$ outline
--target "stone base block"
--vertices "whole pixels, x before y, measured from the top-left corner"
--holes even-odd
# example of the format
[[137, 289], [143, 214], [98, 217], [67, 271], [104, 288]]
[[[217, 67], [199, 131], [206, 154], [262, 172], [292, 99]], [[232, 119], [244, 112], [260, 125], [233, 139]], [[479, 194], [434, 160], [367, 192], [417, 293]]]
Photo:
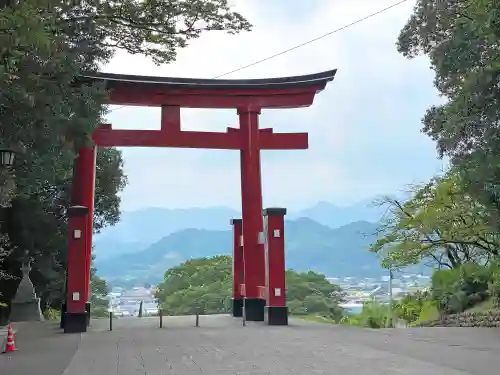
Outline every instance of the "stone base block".
[[18, 302], [12, 301], [11, 307], [10, 320], [13, 322], [36, 321], [43, 321], [44, 319], [43, 315], [40, 308], [40, 303], [39, 299], [28, 302]]
[[261, 299], [255, 298], [245, 298], [244, 303], [245, 317], [247, 321], [264, 321], [264, 313], [266, 301]]
[[86, 312], [78, 313], [74, 313], [66, 312], [64, 319], [64, 333], [82, 333], [87, 331], [87, 319], [88, 315]]
[[288, 325], [288, 310], [287, 306], [278, 306], [280, 307], [272, 306], [265, 306], [265, 320], [268, 325]]
[[243, 311], [243, 299], [232, 299], [232, 310], [231, 312], [233, 317], [242, 317]]
[[89, 302], [88, 301], [85, 305], [85, 310], [87, 314], [87, 326], [90, 326], [91, 316], [91, 303]]

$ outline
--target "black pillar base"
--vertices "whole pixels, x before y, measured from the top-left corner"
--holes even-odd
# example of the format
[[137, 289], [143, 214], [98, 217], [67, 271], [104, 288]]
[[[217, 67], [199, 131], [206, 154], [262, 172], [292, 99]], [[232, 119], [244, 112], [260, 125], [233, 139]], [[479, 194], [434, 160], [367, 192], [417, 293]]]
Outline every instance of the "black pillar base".
[[245, 313], [245, 317], [247, 321], [264, 321], [264, 312], [266, 301], [261, 299], [253, 298], [245, 298], [244, 305]]
[[278, 307], [274, 306], [265, 306], [265, 319], [269, 326], [270, 325], [288, 325], [288, 310], [287, 306]]
[[86, 302], [85, 306], [85, 310], [87, 314], [87, 326], [90, 326], [91, 314], [91, 304], [90, 302]]
[[231, 312], [233, 317], [242, 317], [243, 311], [243, 299], [232, 299], [232, 312]]
[[60, 320], [60, 328], [64, 328], [65, 322], [65, 317], [67, 310], [66, 303], [62, 303], [61, 305]]
[[64, 333], [81, 333], [87, 331], [87, 316], [88, 316], [87, 312], [77, 313], [72, 313], [66, 312], [64, 319]]

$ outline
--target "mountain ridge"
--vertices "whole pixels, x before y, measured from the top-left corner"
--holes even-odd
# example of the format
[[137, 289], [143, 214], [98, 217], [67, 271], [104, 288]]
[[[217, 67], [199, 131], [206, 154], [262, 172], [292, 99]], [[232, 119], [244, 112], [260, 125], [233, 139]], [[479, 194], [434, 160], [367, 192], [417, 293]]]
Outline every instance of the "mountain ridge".
[[[119, 223], [112, 227], [104, 228], [101, 233], [97, 234], [94, 239], [95, 254], [101, 259], [113, 257], [117, 255], [136, 252], [146, 248], [167, 235], [188, 228], [193, 228], [213, 230], [227, 230], [231, 228], [229, 222], [231, 218], [242, 217], [239, 211], [228, 207], [220, 206], [202, 208], [198, 207], [182, 209], [171, 209], [156, 207], [150, 207], [134, 211], [127, 211], [122, 213], [122, 217]], [[304, 210], [291, 211], [286, 217], [289, 221], [305, 217], [332, 228], [337, 228], [354, 221], [363, 220], [370, 222], [378, 222], [383, 213], [383, 209], [376, 207], [370, 207], [369, 203], [377, 197], [348, 206], [339, 206], [326, 202], [319, 202]]]
[[[369, 245], [376, 239], [375, 235], [377, 224], [364, 221], [350, 223], [339, 228], [330, 228], [305, 217], [295, 220], [285, 220], [285, 251], [286, 267], [298, 271], [306, 271], [310, 270], [322, 273], [330, 277], [362, 276], [367, 277], [380, 277], [388, 273], [380, 265], [376, 255], [368, 251]], [[188, 259], [219, 255], [230, 255], [232, 251], [232, 230], [217, 231], [202, 229], [189, 228], [168, 235], [141, 251], [131, 254], [124, 254], [105, 260], [96, 259], [96, 264], [99, 274], [110, 281], [136, 280], [140, 282], [156, 283], [162, 280], [164, 272], [169, 268]]]

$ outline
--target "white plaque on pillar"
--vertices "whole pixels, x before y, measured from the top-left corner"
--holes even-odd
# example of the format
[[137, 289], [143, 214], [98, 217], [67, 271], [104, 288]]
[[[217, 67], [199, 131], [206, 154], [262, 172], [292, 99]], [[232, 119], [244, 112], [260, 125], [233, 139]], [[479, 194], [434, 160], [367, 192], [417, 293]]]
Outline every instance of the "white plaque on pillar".
[[74, 238], [76, 239], [80, 239], [82, 234], [82, 231], [78, 229], [74, 230]]
[[78, 292], [74, 292], [72, 295], [72, 300], [75, 301], [79, 301], [80, 299], [80, 293]]
[[258, 237], [258, 243], [263, 245], [265, 243], [264, 232], [259, 232]]
[[281, 296], [281, 288], [275, 288], [274, 291], [274, 295], [277, 297]]
[[280, 231], [279, 229], [275, 229], [273, 232], [274, 239], [275, 238], [279, 238], [280, 236]]

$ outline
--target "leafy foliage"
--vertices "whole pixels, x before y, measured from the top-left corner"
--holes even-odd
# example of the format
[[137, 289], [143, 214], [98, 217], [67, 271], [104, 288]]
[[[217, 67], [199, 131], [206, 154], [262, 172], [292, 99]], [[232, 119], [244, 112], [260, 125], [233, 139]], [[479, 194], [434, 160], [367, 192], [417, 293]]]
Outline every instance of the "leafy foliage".
[[390, 310], [388, 305], [385, 305], [375, 300], [371, 300], [364, 303], [361, 313], [354, 315], [346, 315], [339, 321], [343, 324], [347, 324], [369, 328], [384, 328], [389, 326], [390, 320]]
[[429, 298], [429, 294], [425, 292], [416, 292], [405, 296], [399, 300], [395, 302], [393, 306], [394, 314], [401, 319], [403, 319], [408, 322], [413, 322], [417, 321], [420, 317], [423, 311], [427, 306]]
[[410, 19], [399, 35], [398, 50], [404, 55], [411, 58], [421, 54], [430, 56], [432, 68], [435, 72], [435, 86], [447, 100], [443, 105], [430, 107], [423, 119], [423, 131], [437, 142], [439, 154], [449, 156], [454, 164], [462, 169], [465, 185], [471, 193], [489, 209], [495, 220], [494, 231], [500, 229], [500, 189], [498, 182], [500, 175], [500, 163], [498, 157], [500, 149], [500, 55], [499, 22], [500, 6], [499, 1], [465, 0], [455, 1], [419, 0]]
[[300, 315], [317, 315], [339, 320], [342, 316], [343, 312], [339, 305], [343, 301], [344, 295], [339, 286], [331, 283], [326, 279], [324, 275], [311, 271], [302, 273], [298, 273], [292, 270], [286, 271], [287, 295], [288, 306], [291, 314]]
[[[108, 287], [106, 281], [96, 275], [96, 268], [92, 263], [91, 272], [91, 294], [90, 298], [91, 308], [91, 313], [93, 316], [100, 317], [107, 316], [109, 304], [107, 297], [108, 293]], [[91, 262], [94, 263], [94, 255]]]
[[381, 229], [382, 236], [370, 249], [381, 254], [385, 267], [395, 267], [429, 260], [440, 269], [433, 274], [431, 294], [424, 296], [412, 296], [402, 300], [397, 310], [410, 321], [422, 318], [423, 311], [434, 305], [444, 314], [461, 312], [479, 303], [488, 297], [497, 295], [500, 221], [500, 189], [498, 182], [500, 175], [500, 127], [500, 2], [476, 0], [443, 1], [437, 0], [418, 0], [413, 13], [399, 35], [397, 46], [400, 53], [409, 58], [424, 54], [428, 56], [435, 74], [434, 85], [446, 100], [443, 104], [430, 107], [423, 118], [423, 132], [437, 142], [438, 153], [451, 159], [452, 167], [445, 175], [433, 179], [427, 184], [415, 187], [411, 199], [404, 203], [387, 200], [392, 210]]
[[499, 40], [496, 36], [495, 15], [498, 16], [498, 1], [492, 2], [472, 0], [451, 1], [429, 0], [419, 0], [412, 16], [399, 35], [398, 50], [409, 58], [424, 53], [430, 57], [432, 66], [436, 74], [435, 84], [439, 91], [449, 100], [445, 105], [430, 107], [424, 119], [424, 132], [437, 141], [440, 153], [449, 155], [454, 158], [468, 158], [471, 152], [485, 153], [497, 140], [499, 108], [499, 91], [498, 82], [500, 70]]
[[[14, 172], [0, 171], [0, 204], [11, 208], [4, 210], [0, 231], [0, 274], [3, 278], [0, 290], [0, 299], [7, 302], [12, 298], [17, 287], [19, 271], [19, 256], [27, 250], [33, 262], [32, 278], [45, 306], [58, 306], [63, 296], [66, 264], [66, 244], [67, 222], [64, 211], [69, 206], [73, 161], [80, 147], [89, 144], [91, 131], [100, 123], [105, 112], [107, 92], [98, 85], [88, 86], [77, 79], [84, 72], [97, 71], [100, 64], [107, 63], [118, 49], [150, 57], [157, 64], [175, 60], [177, 48], [185, 47], [188, 41], [199, 36], [204, 31], [217, 30], [235, 33], [241, 30], [250, 30], [251, 26], [243, 16], [231, 10], [226, 0], [167, 1], [163, 0], [143, 2], [124, 0], [113, 2], [69, 2], [58, 0], [30, 0], [18, 2], [3, 2], [0, 11], [0, 147], [8, 147], [18, 151]], [[94, 225], [96, 231], [119, 220], [119, 198], [117, 194], [126, 184], [120, 151], [104, 148], [98, 152]], [[97, 296], [103, 293], [103, 283], [93, 275]]]
[[[165, 272], [164, 282], [159, 285], [155, 295], [167, 315], [174, 315], [193, 314], [200, 310], [208, 314], [229, 312], [232, 286], [232, 261], [230, 256], [216, 256], [209, 258], [202, 258], [190, 260], [171, 268]], [[338, 305], [342, 298], [342, 294], [339, 287], [328, 282], [323, 275], [314, 272], [300, 273], [290, 270], [286, 272], [287, 282], [287, 297], [290, 313], [299, 315], [306, 314], [320, 315], [332, 318], [340, 318], [342, 310]]]
[[176, 315], [193, 314], [200, 309], [207, 313], [219, 313], [228, 311], [231, 294], [231, 277], [232, 267], [231, 258], [226, 256], [218, 256], [211, 258], [205, 258], [190, 260], [180, 265], [171, 268], [165, 272], [164, 281], [158, 286], [158, 290], [155, 296], [159, 301], [166, 314], [171, 315]]
[[429, 183], [414, 187], [414, 192], [411, 198], [404, 203], [388, 198], [379, 203], [388, 205], [390, 209], [379, 230], [381, 235], [369, 250], [381, 254], [384, 267], [398, 268], [424, 261], [439, 267], [453, 268], [458, 267], [465, 262], [483, 262], [498, 255], [500, 237], [497, 232], [492, 232], [491, 228], [489, 210], [465, 191], [461, 174], [453, 169], [443, 176], [433, 178]]
[[467, 263], [458, 268], [451, 270], [443, 270], [435, 272], [432, 278], [432, 298], [438, 305], [440, 311], [447, 314], [459, 313], [485, 300], [490, 295], [488, 291], [492, 273], [491, 268], [472, 263]]

